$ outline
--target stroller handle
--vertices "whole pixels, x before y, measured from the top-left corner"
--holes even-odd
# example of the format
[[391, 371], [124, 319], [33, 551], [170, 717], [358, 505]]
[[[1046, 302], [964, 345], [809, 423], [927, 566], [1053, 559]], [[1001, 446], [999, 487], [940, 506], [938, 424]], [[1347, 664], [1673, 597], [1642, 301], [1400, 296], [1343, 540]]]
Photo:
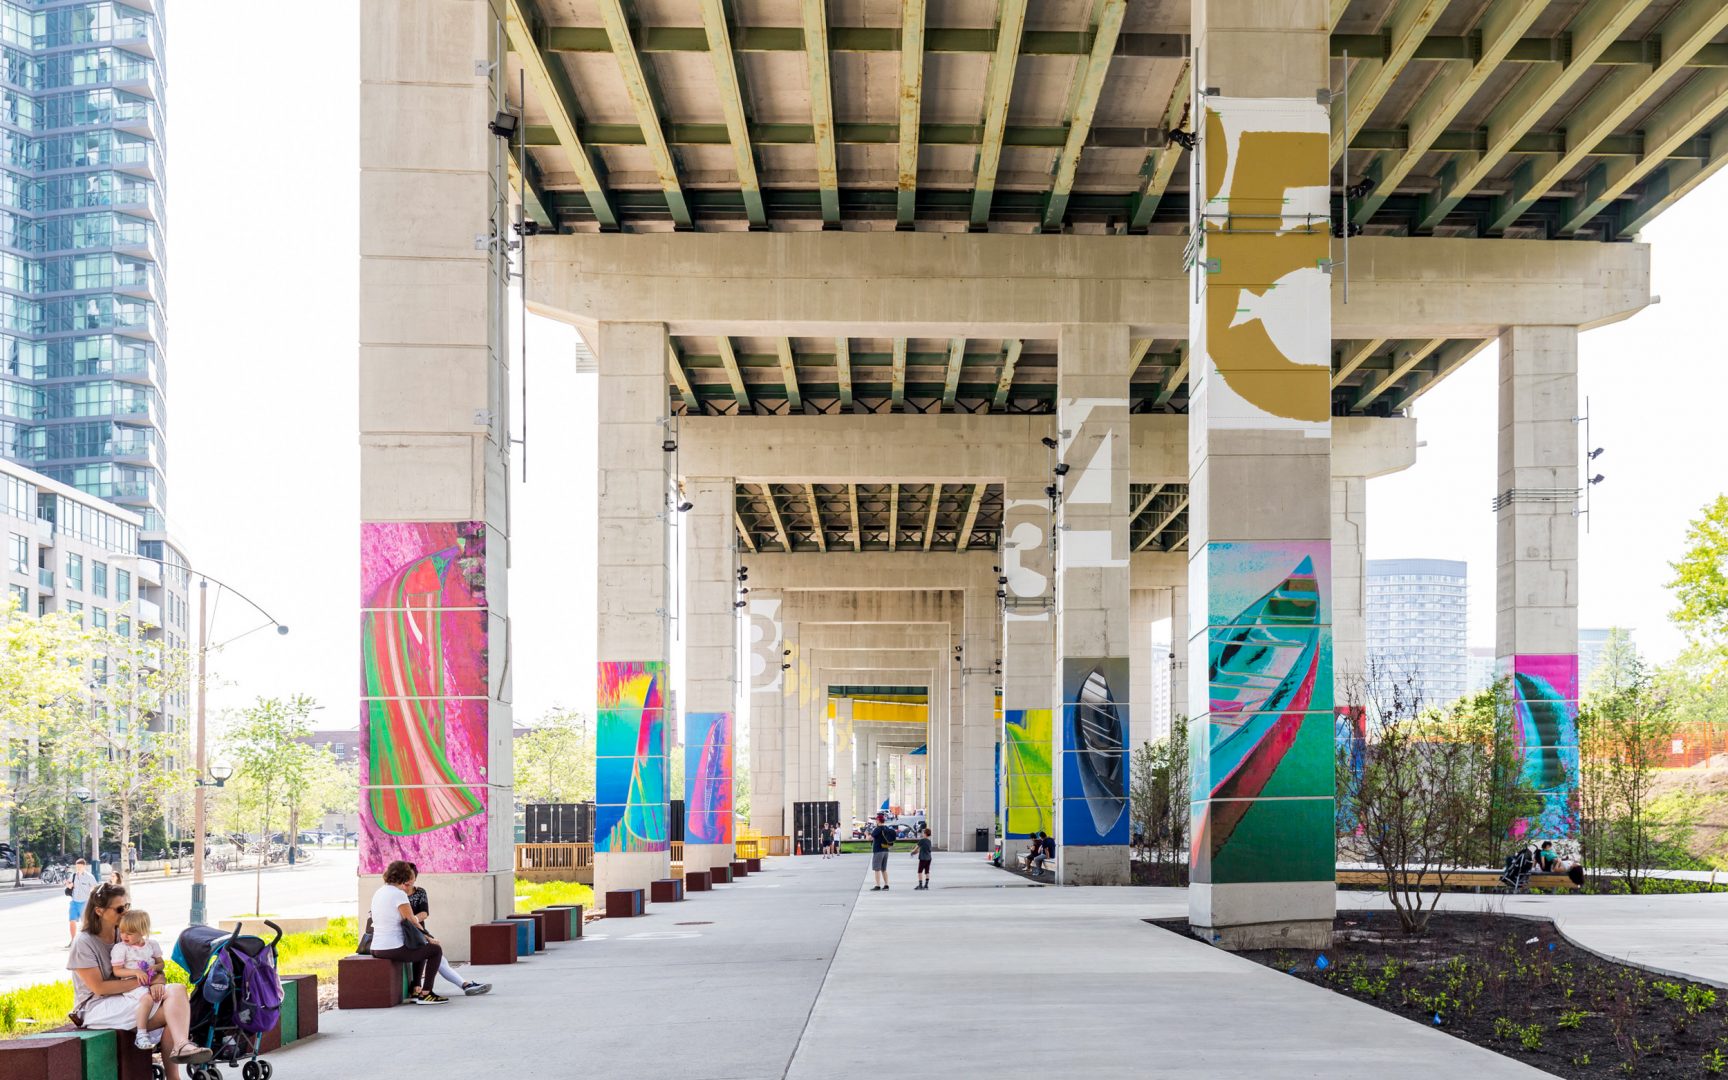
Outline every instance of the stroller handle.
[[270, 944], [270, 948], [274, 949], [280, 941], [283, 935], [281, 928], [272, 921], [265, 920], [265, 925], [274, 931], [275, 936]]

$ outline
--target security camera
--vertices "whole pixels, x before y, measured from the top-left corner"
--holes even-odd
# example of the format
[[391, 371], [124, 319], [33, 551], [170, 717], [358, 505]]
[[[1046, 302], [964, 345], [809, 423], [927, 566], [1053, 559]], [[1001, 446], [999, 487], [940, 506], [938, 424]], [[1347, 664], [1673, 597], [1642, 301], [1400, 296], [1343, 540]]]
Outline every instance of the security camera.
[[1066, 463], [1060, 463], [1053, 467], [1054, 474], [1059, 477], [1064, 476], [1070, 471], [1070, 465]]
[[1057, 441], [1053, 438], [1047, 436], [1040, 439], [1041, 443], [1046, 447], [1050, 449], [1056, 449], [1058, 445]]

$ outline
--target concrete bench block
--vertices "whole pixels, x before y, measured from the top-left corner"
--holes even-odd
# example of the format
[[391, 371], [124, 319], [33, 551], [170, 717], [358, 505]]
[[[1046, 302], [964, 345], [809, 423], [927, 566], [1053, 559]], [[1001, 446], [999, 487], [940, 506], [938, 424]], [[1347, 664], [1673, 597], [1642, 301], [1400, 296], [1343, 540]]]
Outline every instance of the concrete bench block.
[[712, 885], [712, 878], [709, 871], [688, 871], [685, 876], [685, 884], [687, 892], [711, 891]]
[[605, 895], [605, 917], [610, 918], [635, 917], [645, 914], [644, 892], [640, 889], [608, 891]]
[[547, 939], [545, 921], [545, 916], [531, 913], [518, 913], [507, 916], [507, 919], [526, 923], [532, 926], [532, 951], [537, 952], [544, 951], [547, 946]]
[[735, 860], [730, 863], [732, 874], [734, 879], [747, 876], [749, 872], [746, 862], [742, 860]]
[[470, 963], [474, 965], [499, 965], [516, 963], [518, 957], [518, 942], [522, 931], [517, 923], [510, 921], [475, 924], [470, 927]]
[[[0, 1042], [0, 1080], [40, 1080], [53, 1079], [81, 1080], [85, 1074], [85, 1039], [82, 1032], [56, 1032]], [[110, 1046], [114, 1032], [108, 1032]]]
[[362, 955], [353, 955], [340, 960], [338, 966], [338, 1009], [361, 1009], [393, 1007], [404, 1000], [409, 967], [406, 963]]
[[583, 905], [549, 905], [545, 910], [550, 912], [565, 911], [570, 912], [570, 940], [582, 939], [585, 920], [585, 909]]
[[[68, 1024], [51, 1030], [23, 1037], [29, 1039], [68, 1038], [81, 1040], [82, 1072], [69, 1074], [73, 1080], [153, 1080], [154, 1051], [138, 1049], [133, 1043], [133, 1033], [110, 1030], [96, 1030], [80, 1029]], [[4, 1065], [0, 1063], [0, 1075], [4, 1075]], [[8, 1044], [0, 1042], [0, 1049]]]
[[285, 997], [291, 992], [296, 999], [296, 1041], [318, 1033], [319, 1000], [317, 978], [314, 974], [282, 977]]
[[758, 857], [749, 857], [744, 860], [748, 872], [755, 873], [762, 871], [762, 860]]
[[534, 930], [531, 922], [521, 920], [505, 919], [499, 919], [498, 924], [514, 927], [517, 937], [516, 953], [518, 960], [531, 957], [534, 951], [533, 946]]
[[548, 943], [557, 943], [572, 940], [575, 935], [572, 928], [571, 908], [543, 908], [534, 910], [534, 914], [543, 915]]
[[684, 899], [684, 879], [675, 877], [664, 879], [658, 879], [651, 882], [649, 900], [654, 903], [670, 903], [679, 902]]
[[731, 865], [712, 867], [709, 872], [711, 883], [715, 885], [732, 883], [733, 873]]

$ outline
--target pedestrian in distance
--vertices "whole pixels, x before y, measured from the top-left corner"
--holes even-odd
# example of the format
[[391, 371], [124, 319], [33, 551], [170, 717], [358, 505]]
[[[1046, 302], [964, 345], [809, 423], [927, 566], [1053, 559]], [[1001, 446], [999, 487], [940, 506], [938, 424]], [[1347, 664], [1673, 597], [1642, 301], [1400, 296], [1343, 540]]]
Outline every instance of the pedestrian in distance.
[[893, 848], [896, 838], [895, 830], [886, 825], [886, 813], [878, 813], [876, 818], [877, 822], [871, 833], [872, 851], [872, 867], [875, 883], [870, 891], [885, 891], [889, 889], [887, 868], [889, 855]]
[[82, 857], [74, 862], [72, 880], [66, 885], [65, 894], [69, 899], [69, 936], [68, 947], [70, 947], [79, 931], [79, 926], [87, 901], [98, 884], [90, 870], [88, 862]]
[[834, 842], [834, 829], [830, 824], [824, 823], [821, 828], [821, 857], [825, 859], [832, 857]]
[[917, 860], [918, 883], [914, 888], [918, 890], [927, 890], [929, 886], [930, 869], [932, 858], [932, 842], [930, 828], [926, 825], [921, 828], [916, 841], [916, 848], [913, 854]]
[[841, 853], [841, 828], [839, 822], [833, 822], [831, 825], [831, 854], [837, 858]]

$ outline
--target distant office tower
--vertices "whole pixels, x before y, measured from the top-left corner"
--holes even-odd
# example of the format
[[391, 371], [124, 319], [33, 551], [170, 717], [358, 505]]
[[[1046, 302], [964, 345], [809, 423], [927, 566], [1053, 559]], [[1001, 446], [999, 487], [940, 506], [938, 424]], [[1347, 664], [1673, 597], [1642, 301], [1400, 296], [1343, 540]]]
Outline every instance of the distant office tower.
[[0, 454], [83, 492], [107, 499], [140, 516], [144, 532], [165, 530], [163, 195], [162, 35], [156, 0], [124, 4], [107, 0], [0, 0], [0, 341]]
[[1465, 562], [1433, 559], [1368, 560], [1365, 610], [1368, 661], [1383, 680], [1414, 681], [1425, 703], [1446, 704], [1464, 693], [1467, 685], [1467, 568]]
[[[1579, 655], [1579, 684], [1581, 689], [1588, 687], [1592, 676], [1602, 663], [1610, 635], [1614, 632], [1614, 628], [1580, 628], [1579, 633], [1578, 651]], [[1632, 642], [1632, 630], [1625, 628], [1619, 628], [1629, 644]]]
[[1481, 646], [1468, 648], [1466, 689], [1469, 693], [1486, 689], [1492, 685], [1496, 678], [1496, 661], [1494, 648], [1489, 646]]

